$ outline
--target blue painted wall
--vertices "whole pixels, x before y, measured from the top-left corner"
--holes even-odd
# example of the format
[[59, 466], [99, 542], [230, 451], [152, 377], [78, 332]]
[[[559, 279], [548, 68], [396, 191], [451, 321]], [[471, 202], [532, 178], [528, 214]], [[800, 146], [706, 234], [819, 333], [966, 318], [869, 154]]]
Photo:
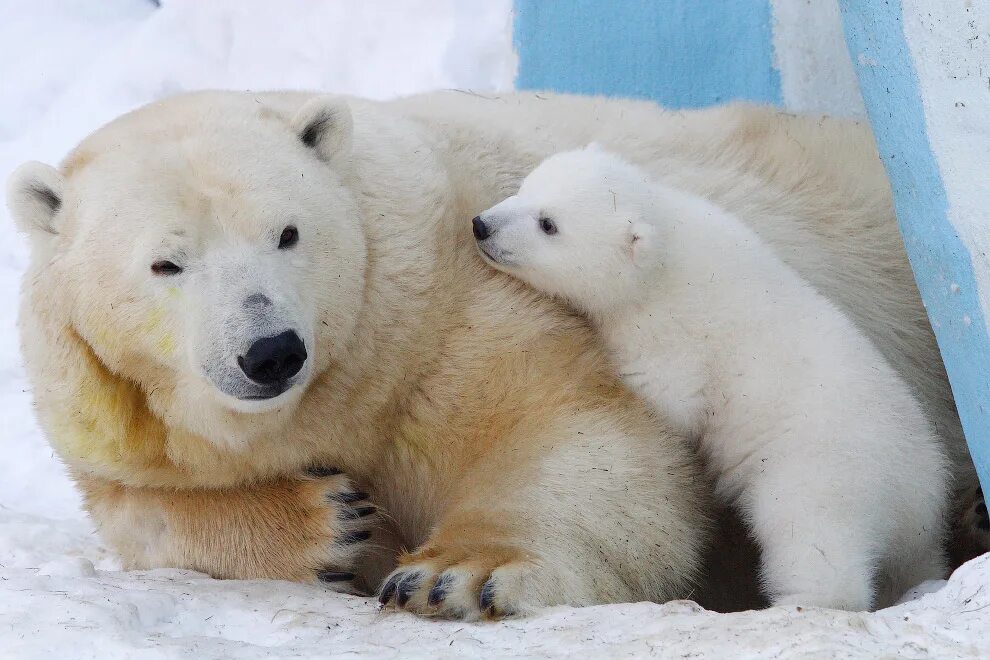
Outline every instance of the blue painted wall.
[[946, 194], [940, 170], [929, 143], [921, 92], [903, 30], [901, 1], [897, 0], [840, 0], [847, 41], [859, 76], [862, 94], [892, 186], [898, 219], [918, 285], [934, 327], [972, 456], [986, 493], [990, 494], [990, 338], [977, 294], [977, 287], [970, 253], [950, 222]]
[[781, 103], [780, 75], [773, 65], [771, 14], [769, 0], [517, 0], [515, 4], [514, 36], [519, 62], [517, 88], [654, 99], [671, 108], [699, 107], [736, 99]]

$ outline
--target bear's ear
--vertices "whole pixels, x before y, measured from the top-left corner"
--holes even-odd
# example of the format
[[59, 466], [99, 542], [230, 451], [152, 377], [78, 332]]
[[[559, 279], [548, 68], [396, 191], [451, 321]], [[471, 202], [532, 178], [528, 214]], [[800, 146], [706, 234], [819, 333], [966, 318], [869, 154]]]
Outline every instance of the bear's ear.
[[350, 109], [345, 101], [337, 97], [329, 96], [320, 96], [305, 103], [289, 123], [304, 145], [314, 149], [322, 160], [330, 162], [349, 155], [351, 148], [353, 125]]
[[630, 224], [629, 233], [629, 247], [632, 260], [635, 265], [642, 265], [647, 255], [652, 249], [655, 230], [654, 226], [642, 220], [638, 220]]
[[605, 150], [603, 146], [597, 141], [587, 143], [585, 150], [594, 153], [603, 153]]
[[7, 187], [7, 204], [18, 228], [34, 238], [40, 234], [54, 236], [58, 234], [58, 213], [62, 207], [65, 184], [63, 176], [53, 167], [36, 161], [31, 161], [21, 165], [9, 177]]

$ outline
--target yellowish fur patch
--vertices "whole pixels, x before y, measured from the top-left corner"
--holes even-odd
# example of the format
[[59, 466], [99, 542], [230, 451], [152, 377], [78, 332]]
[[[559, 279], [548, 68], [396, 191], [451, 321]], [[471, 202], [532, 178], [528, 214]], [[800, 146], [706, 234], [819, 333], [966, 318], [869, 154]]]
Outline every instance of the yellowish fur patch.
[[75, 332], [68, 330], [65, 335], [79, 357], [73, 409], [62, 409], [55, 412], [49, 440], [68, 458], [77, 460], [115, 475], [131, 475], [135, 472], [156, 471], [173, 466], [166, 455], [167, 430], [158, 418], [148, 410], [144, 393], [135, 385], [112, 374], [93, 353], [89, 346]]

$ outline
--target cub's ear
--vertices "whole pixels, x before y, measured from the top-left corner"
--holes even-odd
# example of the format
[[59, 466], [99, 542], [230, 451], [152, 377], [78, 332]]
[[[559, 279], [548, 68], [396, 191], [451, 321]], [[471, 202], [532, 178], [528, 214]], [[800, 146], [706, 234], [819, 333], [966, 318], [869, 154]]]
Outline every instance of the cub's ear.
[[653, 248], [655, 230], [654, 226], [641, 220], [637, 220], [630, 225], [629, 234], [629, 247], [632, 260], [635, 265], [641, 265], [646, 257]]
[[36, 161], [31, 161], [21, 165], [10, 175], [7, 185], [7, 205], [19, 230], [39, 239], [39, 234], [53, 236], [58, 234], [58, 213], [62, 207], [65, 184], [63, 176], [53, 167]]
[[332, 162], [350, 155], [353, 131], [353, 122], [349, 107], [345, 101], [337, 97], [329, 96], [319, 96], [305, 103], [289, 123], [305, 146], [315, 149], [320, 158], [328, 162]]

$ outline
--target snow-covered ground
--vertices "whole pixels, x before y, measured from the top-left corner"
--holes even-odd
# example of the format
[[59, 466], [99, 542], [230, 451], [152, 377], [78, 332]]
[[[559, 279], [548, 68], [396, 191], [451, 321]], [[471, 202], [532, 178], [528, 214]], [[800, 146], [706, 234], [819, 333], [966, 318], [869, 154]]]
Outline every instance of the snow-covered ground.
[[[34, 422], [16, 339], [16, 291], [27, 253], [4, 211], [0, 211], [0, 292], [8, 302], [0, 311], [0, 432], [4, 457], [0, 462], [0, 658], [65, 657], [309, 657], [368, 654], [377, 657], [565, 656], [570, 654], [741, 657], [761, 655], [861, 657], [977, 657], [990, 646], [990, 558], [964, 566], [940, 591], [873, 615], [791, 609], [729, 615], [711, 614], [689, 603], [637, 604], [582, 609], [558, 608], [531, 619], [494, 624], [429, 623], [404, 614], [380, 615], [370, 600], [327, 593], [322, 588], [283, 583], [222, 582], [184, 571], [121, 572], [80, 510], [78, 498]], [[120, 113], [167, 94], [195, 88], [313, 88], [384, 98], [438, 87], [505, 88], [511, 85], [510, 0], [338, 0], [332, 1], [163, 0], [160, 10], [149, 0], [0, 0], [0, 177], [27, 158], [55, 162], [85, 134]]]

